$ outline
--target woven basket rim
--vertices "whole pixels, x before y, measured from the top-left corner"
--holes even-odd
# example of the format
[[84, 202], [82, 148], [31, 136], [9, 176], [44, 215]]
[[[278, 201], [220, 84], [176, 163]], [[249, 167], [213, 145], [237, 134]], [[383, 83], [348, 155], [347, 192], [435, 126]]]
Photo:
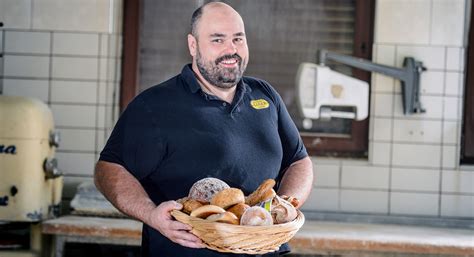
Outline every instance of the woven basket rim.
[[303, 213], [298, 209], [297, 210], [298, 216], [292, 221], [286, 223], [269, 225], [262, 226], [240, 225], [236, 225], [211, 221], [195, 217], [192, 217], [185, 213], [179, 210], [175, 210], [171, 211], [171, 215], [176, 218], [176, 216], [181, 216], [185, 215], [187, 220], [189, 220], [191, 224], [197, 222], [200, 224], [208, 224], [214, 227], [220, 227], [233, 228], [238, 227], [252, 230], [253, 229], [260, 230], [263, 228], [271, 228], [277, 230], [280, 228], [286, 228], [296, 226], [298, 230], [305, 221], [305, 217]]
[[[191, 217], [187, 214], [178, 210], [174, 210], [170, 213], [175, 219], [192, 227], [191, 232], [200, 238], [208, 249], [215, 250], [221, 252], [225, 252], [249, 254], [263, 254], [276, 251], [284, 243], [288, 242], [304, 224], [305, 218], [301, 211], [297, 209], [297, 219], [286, 223], [273, 225], [261, 226], [235, 225], [210, 221], [201, 218]], [[237, 244], [226, 242], [230, 239], [240, 238], [245, 236], [246, 243], [237, 242]], [[254, 237], [255, 240], [249, 239]]]

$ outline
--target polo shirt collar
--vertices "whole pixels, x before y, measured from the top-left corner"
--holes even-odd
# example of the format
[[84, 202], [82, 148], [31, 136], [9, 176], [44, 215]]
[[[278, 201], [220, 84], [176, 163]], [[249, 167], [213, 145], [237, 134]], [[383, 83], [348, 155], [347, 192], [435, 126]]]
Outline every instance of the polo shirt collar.
[[[197, 80], [196, 76], [193, 71], [192, 68], [192, 64], [188, 64], [184, 66], [182, 70], [181, 75], [192, 93], [195, 93], [199, 91], [203, 91]], [[250, 86], [246, 83], [245, 83], [244, 79], [242, 79], [238, 82], [237, 87], [237, 91], [238, 91], [243, 88], [243, 93], [250, 92], [252, 91]]]

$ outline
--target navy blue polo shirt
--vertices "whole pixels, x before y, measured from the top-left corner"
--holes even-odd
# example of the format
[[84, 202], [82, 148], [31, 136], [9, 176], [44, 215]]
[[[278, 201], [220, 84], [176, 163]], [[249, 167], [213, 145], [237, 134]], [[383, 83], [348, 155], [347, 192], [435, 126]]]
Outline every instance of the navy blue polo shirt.
[[[265, 81], [249, 77], [243, 77], [237, 86], [233, 102], [229, 104], [214, 96], [206, 94], [199, 85], [190, 65], [186, 65], [180, 74], [163, 83], [145, 90], [132, 101], [120, 117], [100, 156], [100, 160], [120, 164], [138, 179], [150, 197], [157, 205], [164, 201], [178, 199], [186, 196], [193, 183], [205, 177], [215, 177], [224, 181], [232, 187], [240, 188], [247, 195], [256, 189], [263, 180], [271, 178], [279, 181], [290, 164], [308, 156], [296, 127], [291, 119], [281, 98], [275, 90]], [[188, 257], [239, 256], [232, 254], [225, 254], [205, 249], [195, 249], [183, 247], [172, 242], [158, 232], [145, 224], [143, 229], [142, 256], [173, 256]], [[282, 251], [289, 250], [284, 245]]]

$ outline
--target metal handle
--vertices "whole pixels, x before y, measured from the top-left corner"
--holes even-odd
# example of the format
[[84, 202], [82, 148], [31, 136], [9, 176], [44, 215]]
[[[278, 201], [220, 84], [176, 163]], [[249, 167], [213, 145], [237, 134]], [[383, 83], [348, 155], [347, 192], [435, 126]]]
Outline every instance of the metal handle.
[[404, 68], [398, 68], [371, 62], [364, 59], [335, 53], [324, 50], [319, 50], [318, 55], [320, 65], [325, 65], [326, 60], [332, 60], [338, 62], [357, 68], [368, 71], [380, 73], [389, 76], [393, 77], [401, 81], [402, 86], [402, 90], [404, 114], [421, 113], [426, 111], [422, 106], [420, 99], [420, 78], [421, 72], [426, 71], [426, 69], [420, 61], [416, 61], [413, 57], [406, 57], [404, 60]]
[[43, 168], [47, 179], [57, 178], [58, 177], [63, 175], [63, 174], [58, 168], [58, 163], [56, 158], [48, 158], [50, 157], [46, 158], [43, 164]]

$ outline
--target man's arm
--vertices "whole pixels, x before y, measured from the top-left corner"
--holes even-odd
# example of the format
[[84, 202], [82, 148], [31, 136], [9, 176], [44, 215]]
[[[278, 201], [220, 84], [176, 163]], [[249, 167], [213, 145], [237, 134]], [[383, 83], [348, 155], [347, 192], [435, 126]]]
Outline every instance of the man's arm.
[[306, 157], [293, 163], [290, 166], [286, 171], [283, 177], [278, 191], [278, 195], [285, 195], [295, 197], [299, 200], [298, 208], [302, 206], [307, 199], [311, 191], [313, 182], [313, 167], [311, 159], [308, 157]]
[[147, 224], [157, 230], [172, 241], [187, 247], [198, 248], [203, 248], [201, 240], [189, 232], [192, 228], [188, 225], [174, 220], [169, 211], [182, 209], [182, 205], [174, 201], [170, 201], [164, 202], [157, 206], [153, 202], [149, 197], [137, 179], [130, 174], [124, 167], [118, 164], [103, 161], [99, 161], [96, 166], [94, 177], [95, 184], [99, 191], [118, 209], [124, 213]]

